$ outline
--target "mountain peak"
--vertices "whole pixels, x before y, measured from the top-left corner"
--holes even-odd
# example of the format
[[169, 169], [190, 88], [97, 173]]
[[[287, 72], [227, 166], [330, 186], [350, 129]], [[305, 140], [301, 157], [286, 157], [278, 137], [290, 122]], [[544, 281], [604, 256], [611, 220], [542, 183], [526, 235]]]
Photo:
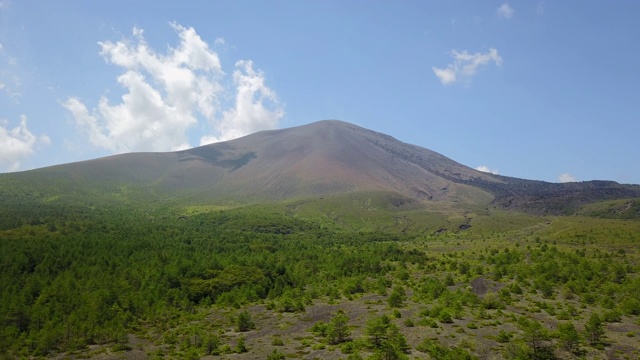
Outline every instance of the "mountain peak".
[[338, 120], [323, 120], [306, 125], [284, 129], [264, 131], [233, 140], [170, 153], [139, 153], [118, 155], [105, 158], [24, 172], [19, 174], [5, 174], [0, 178], [26, 182], [41, 181], [44, 186], [58, 182], [72, 191], [124, 186], [155, 194], [199, 202], [261, 202], [344, 194], [354, 192], [390, 192], [439, 208], [493, 206], [545, 213], [555, 213], [593, 201], [625, 198], [640, 197], [640, 187], [606, 183], [555, 184], [505, 177], [477, 171], [430, 150], [401, 142], [393, 137]]

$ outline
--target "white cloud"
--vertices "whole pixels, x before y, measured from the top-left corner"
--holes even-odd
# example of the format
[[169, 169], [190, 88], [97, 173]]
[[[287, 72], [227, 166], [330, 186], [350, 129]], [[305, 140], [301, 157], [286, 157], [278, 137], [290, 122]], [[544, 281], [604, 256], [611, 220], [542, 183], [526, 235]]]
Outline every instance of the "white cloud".
[[[213, 126], [215, 139], [230, 139], [258, 129], [277, 127], [282, 114], [275, 93], [264, 85], [263, 73], [254, 71], [250, 61], [239, 61], [233, 75], [235, 88], [223, 85], [225, 75], [218, 56], [193, 29], [170, 23], [181, 40], [176, 48], [169, 48], [166, 54], [160, 54], [149, 47], [144, 38], [144, 30], [133, 27], [133, 38], [116, 42], [99, 42], [101, 55], [107, 62], [121, 67], [124, 71], [116, 80], [126, 90], [119, 104], [111, 104], [109, 99], [102, 97], [97, 107], [91, 110], [78, 98], [70, 97], [63, 105], [72, 115], [77, 125], [87, 133], [89, 140], [93, 145], [117, 153], [136, 151], [172, 151], [191, 147], [186, 131], [200, 123]], [[236, 103], [232, 109], [225, 111], [221, 107], [221, 100], [236, 94]], [[263, 104], [270, 101], [270, 106]]]
[[240, 137], [255, 132], [275, 128], [284, 114], [279, 105], [275, 92], [265, 85], [265, 79], [262, 72], [253, 70], [253, 62], [241, 60], [236, 63], [236, 69], [233, 74], [234, 83], [236, 88], [235, 107], [224, 112], [222, 119], [216, 126], [218, 135], [208, 135], [203, 137], [199, 143], [202, 145], [217, 141], [222, 141]]
[[568, 173], [562, 173], [564, 174], [560, 174], [558, 178], [558, 181], [562, 183], [572, 182], [576, 182], [577, 180], [578, 179], [574, 176]]
[[469, 82], [476, 73], [479, 67], [494, 62], [497, 66], [501, 65], [503, 61], [495, 48], [490, 48], [488, 52], [471, 54], [467, 50], [460, 52], [452, 50], [450, 55], [454, 58], [454, 62], [445, 68], [440, 68], [432, 67], [435, 74], [439, 79], [443, 85], [449, 85], [458, 81], [464, 81]]
[[489, 173], [496, 175], [500, 174], [499, 173], [497, 169], [491, 169], [487, 166], [483, 165], [476, 167], [476, 170], [484, 172]]
[[433, 70], [435, 74], [440, 80], [444, 85], [447, 85], [455, 82], [457, 77], [456, 75], [456, 71], [452, 68], [447, 68], [441, 69], [433, 67]]
[[225, 44], [225, 42], [224, 38], [220, 37], [219, 37], [215, 39], [214, 42], [215, 45], [220, 46]]
[[512, 8], [511, 8], [509, 4], [505, 2], [497, 9], [497, 14], [507, 19], [511, 19], [513, 16], [515, 12], [516, 11]]
[[7, 129], [8, 121], [6, 120], [0, 121], [0, 165], [5, 169], [9, 171], [15, 171], [19, 169], [22, 161], [28, 157], [34, 152], [34, 148], [38, 145], [47, 145], [51, 143], [50, 138], [46, 135], [37, 136], [33, 135], [27, 127], [27, 116], [21, 115], [20, 125], [12, 129]]

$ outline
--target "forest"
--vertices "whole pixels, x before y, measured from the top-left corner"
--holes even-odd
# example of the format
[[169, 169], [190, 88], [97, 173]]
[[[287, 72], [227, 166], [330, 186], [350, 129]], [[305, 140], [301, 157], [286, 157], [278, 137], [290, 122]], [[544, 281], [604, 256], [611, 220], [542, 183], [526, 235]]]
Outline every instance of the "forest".
[[512, 213], [467, 214], [469, 227], [430, 233], [351, 227], [345, 219], [339, 222], [294, 213], [285, 205], [261, 205], [232, 208], [197, 208], [173, 204], [146, 206], [121, 203], [104, 206], [90, 206], [54, 201], [36, 204], [6, 201], [0, 222], [0, 351], [2, 358], [123, 358], [138, 353], [150, 358], [215, 358], [440, 359], [473, 359], [638, 358], [640, 354], [640, 291], [639, 262], [640, 223], [633, 219], [607, 219], [582, 216], [546, 217]]

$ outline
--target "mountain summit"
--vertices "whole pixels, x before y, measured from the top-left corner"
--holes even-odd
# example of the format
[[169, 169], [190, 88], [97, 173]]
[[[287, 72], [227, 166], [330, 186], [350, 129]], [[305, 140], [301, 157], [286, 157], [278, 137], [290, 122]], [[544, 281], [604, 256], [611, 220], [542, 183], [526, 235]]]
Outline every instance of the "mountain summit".
[[425, 203], [445, 205], [462, 204], [497, 207], [540, 213], [560, 213], [570, 211], [586, 203], [612, 199], [640, 197], [640, 186], [622, 185], [612, 182], [598, 181], [564, 184], [558, 184], [512, 178], [477, 171], [430, 150], [401, 142], [390, 136], [337, 120], [325, 120], [298, 127], [260, 132], [237, 139], [171, 153], [130, 153], [1, 176], [0, 180], [48, 188], [48, 192], [90, 194], [100, 189], [119, 194], [123, 188], [129, 191], [143, 191], [147, 194], [199, 202], [236, 202], [245, 203], [268, 202], [360, 192], [380, 191], [393, 193]]
[[497, 181], [492, 177], [457, 163], [433, 151], [400, 142], [392, 137], [337, 120], [327, 120], [289, 129], [261, 132], [228, 142], [209, 145], [177, 153], [180, 162], [193, 167], [195, 171], [214, 168], [217, 175], [213, 181], [207, 185], [206, 191], [219, 196], [244, 197], [267, 200], [276, 200], [359, 191], [391, 191], [422, 200], [440, 201], [459, 197], [461, 189], [473, 192], [477, 190], [442, 177], [440, 173], [447, 173], [460, 179], [469, 180], [477, 177], [491, 183]]

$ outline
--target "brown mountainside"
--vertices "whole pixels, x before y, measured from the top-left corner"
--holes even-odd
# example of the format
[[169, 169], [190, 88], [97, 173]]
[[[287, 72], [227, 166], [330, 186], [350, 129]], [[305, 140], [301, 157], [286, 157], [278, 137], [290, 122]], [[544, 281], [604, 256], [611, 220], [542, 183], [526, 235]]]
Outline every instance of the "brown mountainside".
[[27, 184], [35, 182], [65, 184], [56, 191], [81, 191], [87, 187], [124, 186], [146, 190], [158, 194], [202, 202], [261, 202], [331, 195], [361, 191], [377, 191], [394, 192], [426, 203], [437, 204], [466, 204], [478, 206], [491, 206], [540, 213], [567, 213], [586, 203], [611, 199], [640, 197], [640, 186], [599, 181], [565, 184], [558, 184], [512, 178], [484, 173], [460, 164], [433, 151], [398, 141], [392, 137], [337, 120], [327, 120], [293, 128], [260, 132], [234, 140], [171, 153], [134, 153], [4, 175]]

